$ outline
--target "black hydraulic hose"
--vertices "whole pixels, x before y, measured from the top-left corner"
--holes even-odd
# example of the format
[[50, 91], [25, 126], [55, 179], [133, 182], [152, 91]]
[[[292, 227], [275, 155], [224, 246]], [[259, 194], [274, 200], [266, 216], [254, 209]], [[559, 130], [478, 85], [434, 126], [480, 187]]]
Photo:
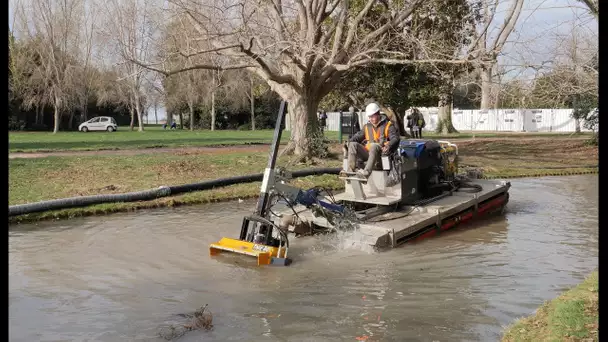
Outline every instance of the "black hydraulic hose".
[[[197, 183], [173, 186], [163, 186], [155, 189], [119, 194], [110, 194], [75, 197], [9, 206], [9, 216], [14, 216], [46, 211], [72, 208], [104, 203], [127, 202], [144, 201], [188, 192], [205, 190], [237, 184], [262, 181], [264, 174], [255, 174], [250, 175], [230, 177]], [[331, 174], [338, 174], [342, 168], [317, 168], [315, 169], [307, 169], [292, 172], [292, 177], [296, 178], [314, 175]]]
[[169, 187], [160, 187], [155, 189], [119, 194], [110, 194], [87, 196], [75, 197], [45, 201], [33, 203], [9, 206], [9, 216], [13, 216], [59, 209], [71, 208], [111, 202], [126, 202], [148, 200], [171, 195]]
[[169, 187], [171, 194], [174, 195], [194, 191], [208, 190], [213, 188], [227, 186], [236, 184], [254, 182], [263, 180], [263, 174], [254, 174], [250, 175], [222, 178], [203, 182], [188, 184], [173, 186]]

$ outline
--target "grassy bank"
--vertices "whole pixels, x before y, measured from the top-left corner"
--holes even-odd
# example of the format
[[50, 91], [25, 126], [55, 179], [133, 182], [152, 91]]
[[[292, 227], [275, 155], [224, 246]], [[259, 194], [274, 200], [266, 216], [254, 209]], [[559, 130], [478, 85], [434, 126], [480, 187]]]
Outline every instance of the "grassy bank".
[[[17, 159], [9, 161], [9, 204], [13, 205], [67, 197], [100, 194], [121, 193], [154, 188], [163, 185], [175, 185], [193, 183], [227, 177], [262, 173], [267, 163], [267, 152], [241, 152], [224, 154], [212, 153], [184, 153], [174, 154], [166, 153], [150, 155], [122, 156], [53, 157], [30, 159]], [[149, 201], [122, 203], [111, 203], [14, 217], [10, 221], [15, 222], [79, 216], [149, 208], [211, 202], [256, 196], [259, 192], [260, 182], [245, 184], [240, 184], [207, 191], [195, 192]], [[308, 189], [316, 185], [336, 189], [340, 184], [335, 176], [325, 175], [305, 177], [294, 180], [295, 185]], [[289, 165], [287, 158], [279, 159], [278, 164], [293, 170], [315, 167], [337, 167], [341, 165], [341, 159], [330, 159], [322, 161], [315, 165]]]
[[[155, 126], [146, 128], [145, 132], [131, 131], [124, 128], [112, 133], [106, 132], [61, 132], [54, 134], [47, 132], [9, 132], [9, 152], [77, 151], [90, 150], [110, 150], [173, 147], [194, 147], [270, 143], [273, 135], [273, 130], [239, 131], [231, 131], [223, 130], [215, 131], [199, 130], [195, 131], [183, 130], [164, 130]], [[544, 138], [569, 136], [569, 134], [557, 133], [476, 133], [475, 136], [488, 138], [497, 137], [544, 137]], [[473, 136], [469, 131], [457, 135], [441, 136], [441, 138], [460, 139], [467, 139]], [[338, 140], [338, 132], [326, 132], [326, 137], [334, 142]], [[289, 131], [284, 131], [282, 141], [286, 142], [290, 135]], [[437, 138], [438, 136], [430, 134], [428, 138]]]
[[506, 330], [502, 342], [531, 341], [598, 341], [598, 322], [599, 317], [598, 304], [598, 271], [595, 271], [579, 285], [567, 291], [553, 300], [542, 305], [533, 316], [521, 319], [515, 323]]
[[[262, 173], [267, 164], [267, 152], [237, 152], [223, 153], [216, 152], [188, 152], [125, 156], [116, 155], [79, 157], [75, 156], [9, 160], [9, 204], [13, 205], [67, 197], [127, 192], [155, 188], [162, 185], [178, 185], [233, 176]], [[459, 142], [460, 165], [481, 168], [487, 177], [518, 177], [591, 172], [597, 170], [597, 147], [587, 146], [583, 140], [562, 138], [529, 140], [514, 139], [479, 139]], [[145, 202], [103, 204], [94, 206], [13, 217], [12, 222], [96, 214], [164, 206], [171, 206], [249, 197], [258, 195], [260, 183], [251, 183], [169, 197]], [[308, 177], [296, 180], [295, 185], [307, 188], [316, 185], [337, 189], [343, 186], [336, 176], [326, 175], [315, 177]], [[278, 164], [292, 170], [313, 167], [341, 167], [341, 155], [337, 154], [335, 158], [322, 161], [317, 165], [290, 165], [287, 158], [280, 159]], [[339, 151], [339, 146], [334, 146], [335, 151]]]

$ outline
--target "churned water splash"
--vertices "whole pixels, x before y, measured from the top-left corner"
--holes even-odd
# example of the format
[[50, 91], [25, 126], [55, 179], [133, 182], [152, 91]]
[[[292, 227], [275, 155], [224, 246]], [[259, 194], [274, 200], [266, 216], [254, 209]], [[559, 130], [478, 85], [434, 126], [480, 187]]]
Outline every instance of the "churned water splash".
[[344, 213], [338, 217], [334, 217], [331, 221], [334, 228], [326, 235], [322, 237], [327, 249], [333, 249], [334, 251], [347, 250], [364, 252], [369, 254], [374, 252], [374, 248], [366, 243], [363, 235], [360, 230], [360, 222], [357, 218], [354, 212], [347, 209]]
[[358, 227], [353, 228], [355, 229], [337, 231], [336, 233], [331, 235], [331, 240], [337, 250], [348, 250], [359, 251], [367, 254], [371, 254], [375, 253], [374, 247], [366, 243], [364, 236]]

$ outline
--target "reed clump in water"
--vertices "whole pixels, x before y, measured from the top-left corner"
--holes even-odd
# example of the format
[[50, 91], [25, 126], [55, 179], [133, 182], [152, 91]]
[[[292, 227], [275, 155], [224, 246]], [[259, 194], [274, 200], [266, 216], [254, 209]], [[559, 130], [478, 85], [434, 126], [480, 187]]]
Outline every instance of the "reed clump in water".
[[184, 335], [186, 332], [194, 330], [211, 330], [213, 326], [212, 322], [213, 320], [213, 316], [211, 312], [207, 309], [208, 303], [206, 305], [197, 310], [191, 315], [184, 315], [188, 320], [188, 322], [184, 324], [174, 324], [163, 328], [159, 331], [159, 335], [166, 340], [171, 340], [176, 339]]

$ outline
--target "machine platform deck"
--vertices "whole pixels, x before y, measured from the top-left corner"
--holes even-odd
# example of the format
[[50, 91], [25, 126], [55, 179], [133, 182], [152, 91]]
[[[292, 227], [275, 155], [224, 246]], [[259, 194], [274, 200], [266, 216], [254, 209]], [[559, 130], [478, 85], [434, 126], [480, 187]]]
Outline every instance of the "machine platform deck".
[[[492, 206], [498, 207], [506, 204], [510, 183], [506, 181], [496, 180], [481, 180], [475, 179], [470, 182], [482, 186], [482, 191], [475, 193], [457, 191], [448, 196], [423, 206], [405, 207], [400, 212], [392, 213], [397, 215], [402, 212], [405, 216], [393, 219], [383, 219], [383, 215], [376, 216], [373, 220], [383, 220], [378, 222], [360, 223], [357, 240], [361, 243], [370, 245], [378, 248], [395, 247], [431, 229], [444, 230], [443, 226], [451, 220], [455, 221], [453, 225], [461, 221], [465, 221], [486, 210], [480, 210], [480, 206]], [[303, 219], [311, 221], [320, 226], [328, 226], [327, 221], [323, 218], [315, 218], [309, 211], [305, 210], [299, 214]], [[336, 201], [356, 201], [352, 194], [342, 193], [333, 196]], [[506, 201], [503, 205], [500, 200]]]

